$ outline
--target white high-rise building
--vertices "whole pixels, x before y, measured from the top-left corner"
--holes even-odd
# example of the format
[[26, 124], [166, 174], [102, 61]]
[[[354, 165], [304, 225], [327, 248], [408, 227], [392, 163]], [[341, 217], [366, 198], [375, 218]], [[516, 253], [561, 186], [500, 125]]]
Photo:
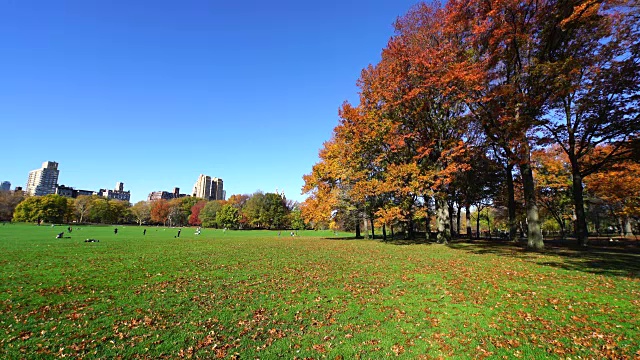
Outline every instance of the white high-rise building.
[[55, 193], [59, 175], [58, 164], [57, 162], [47, 161], [42, 164], [42, 169], [32, 170], [29, 174], [26, 191], [28, 195], [42, 196]]
[[200, 175], [194, 186], [193, 192], [193, 196], [199, 198], [209, 200], [211, 196], [211, 177], [201, 174]]
[[195, 184], [193, 190], [193, 196], [199, 198], [210, 200], [225, 200], [225, 193], [223, 187], [223, 180], [219, 178], [213, 178], [209, 176], [201, 174]]

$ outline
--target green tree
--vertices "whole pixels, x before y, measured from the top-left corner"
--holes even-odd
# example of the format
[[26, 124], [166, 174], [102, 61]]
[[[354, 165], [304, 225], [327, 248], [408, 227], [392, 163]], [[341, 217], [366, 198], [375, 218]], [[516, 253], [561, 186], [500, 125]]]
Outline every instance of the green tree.
[[203, 227], [219, 227], [218, 221], [217, 223], [216, 218], [217, 213], [221, 210], [222, 206], [220, 201], [209, 201], [200, 212], [199, 217]]
[[265, 195], [261, 192], [256, 192], [249, 197], [244, 204], [242, 211], [246, 217], [249, 225], [254, 228], [260, 228], [265, 227], [266, 223], [266, 218], [264, 215], [264, 209]]
[[289, 216], [290, 220], [291, 228], [295, 230], [302, 230], [305, 228], [305, 224], [304, 219], [302, 215], [302, 213], [299, 207], [295, 207], [290, 213]]
[[114, 221], [110, 223], [124, 223], [128, 222], [132, 216], [130, 209], [130, 204], [128, 201], [118, 200], [109, 200], [109, 205], [113, 220]]
[[256, 192], [247, 200], [243, 208], [243, 213], [248, 219], [250, 225], [255, 228], [282, 229], [287, 227], [288, 223], [288, 211], [286, 200], [282, 195], [274, 193], [268, 193]]
[[100, 197], [94, 197], [92, 201], [91, 206], [89, 213], [89, 218], [91, 222], [107, 224], [113, 224], [117, 222], [118, 216], [108, 199]]
[[15, 221], [36, 221], [40, 220], [51, 223], [61, 223], [70, 218], [72, 209], [67, 198], [57, 195], [45, 195], [47, 196], [29, 197], [16, 206], [13, 219]]
[[239, 210], [232, 205], [226, 203], [216, 214], [216, 222], [221, 226], [225, 228], [231, 228], [236, 229], [239, 224]]
[[268, 228], [273, 229], [283, 229], [288, 227], [288, 215], [289, 211], [287, 207], [286, 200], [282, 195], [274, 193], [267, 193], [265, 196], [263, 216]]

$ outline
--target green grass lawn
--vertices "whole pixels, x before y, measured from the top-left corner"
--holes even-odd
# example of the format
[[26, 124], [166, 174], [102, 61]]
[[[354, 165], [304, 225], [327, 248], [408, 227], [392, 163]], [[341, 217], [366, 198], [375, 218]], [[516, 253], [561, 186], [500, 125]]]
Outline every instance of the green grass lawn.
[[[375, 359], [388, 356], [408, 358], [468, 357], [575, 358], [631, 358], [640, 356], [640, 258], [637, 253], [549, 251], [542, 254], [525, 252], [511, 245], [454, 243], [450, 246], [345, 239], [351, 235], [328, 232], [301, 231], [297, 238], [284, 231], [229, 231], [205, 229], [198, 237], [192, 228], [183, 228], [180, 238], [175, 238], [178, 229], [149, 227], [145, 237], [140, 226], [120, 226], [116, 236], [112, 226], [74, 228], [69, 238], [55, 239], [55, 234], [67, 228], [17, 224], [0, 226], [0, 358], [50, 357], [149, 358], [352, 358]], [[99, 243], [84, 243], [87, 238], [99, 239]]]

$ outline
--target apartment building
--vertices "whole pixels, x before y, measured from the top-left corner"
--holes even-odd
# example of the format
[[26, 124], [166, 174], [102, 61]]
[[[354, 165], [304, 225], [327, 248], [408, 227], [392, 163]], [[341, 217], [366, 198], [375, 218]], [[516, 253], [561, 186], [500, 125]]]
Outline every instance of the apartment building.
[[28, 179], [26, 191], [28, 195], [39, 196], [51, 194], [55, 194], [59, 174], [58, 163], [51, 161], [47, 161], [42, 164], [42, 168], [30, 171]]
[[166, 200], [170, 200], [172, 199], [186, 197], [190, 195], [184, 194], [180, 194], [180, 188], [176, 187], [174, 187], [173, 192], [163, 191], [156, 191], [149, 193], [147, 200], [148, 201], [153, 201], [162, 199]]
[[8, 181], [3, 181], [0, 185], [0, 191], [7, 191], [7, 192], [11, 190], [11, 183]]
[[192, 193], [194, 197], [200, 198], [208, 200], [225, 200], [225, 192], [223, 188], [223, 181], [222, 179], [201, 174], [196, 182]]

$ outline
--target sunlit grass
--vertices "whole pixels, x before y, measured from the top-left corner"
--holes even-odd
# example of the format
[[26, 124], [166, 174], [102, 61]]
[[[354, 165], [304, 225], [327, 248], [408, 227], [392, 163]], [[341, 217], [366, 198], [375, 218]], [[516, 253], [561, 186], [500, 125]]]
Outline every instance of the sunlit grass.
[[[348, 240], [345, 233], [302, 231], [295, 238], [285, 231], [229, 231], [206, 229], [198, 236], [193, 228], [183, 228], [179, 239], [176, 230], [149, 226], [145, 236], [140, 226], [120, 227], [116, 236], [111, 226], [75, 228], [68, 238], [55, 239], [55, 234], [67, 228], [20, 224], [0, 226], [0, 357], [16, 358], [40, 355], [111, 358], [210, 357], [271, 358], [278, 356], [308, 358], [377, 358], [396, 355], [406, 358], [512, 356], [527, 358], [560, 357], [632, 357], [638, 355], [640, 299], [639, 268], [630, 261], [612, 269], [592, 268], [593, 259], [521, 252], [519, 248], [456, 243], [450, 247], [439, 245], [396, 245], [378, 241]], [[84, 243], [87, 238], [99, 239], [98, 243]]]

